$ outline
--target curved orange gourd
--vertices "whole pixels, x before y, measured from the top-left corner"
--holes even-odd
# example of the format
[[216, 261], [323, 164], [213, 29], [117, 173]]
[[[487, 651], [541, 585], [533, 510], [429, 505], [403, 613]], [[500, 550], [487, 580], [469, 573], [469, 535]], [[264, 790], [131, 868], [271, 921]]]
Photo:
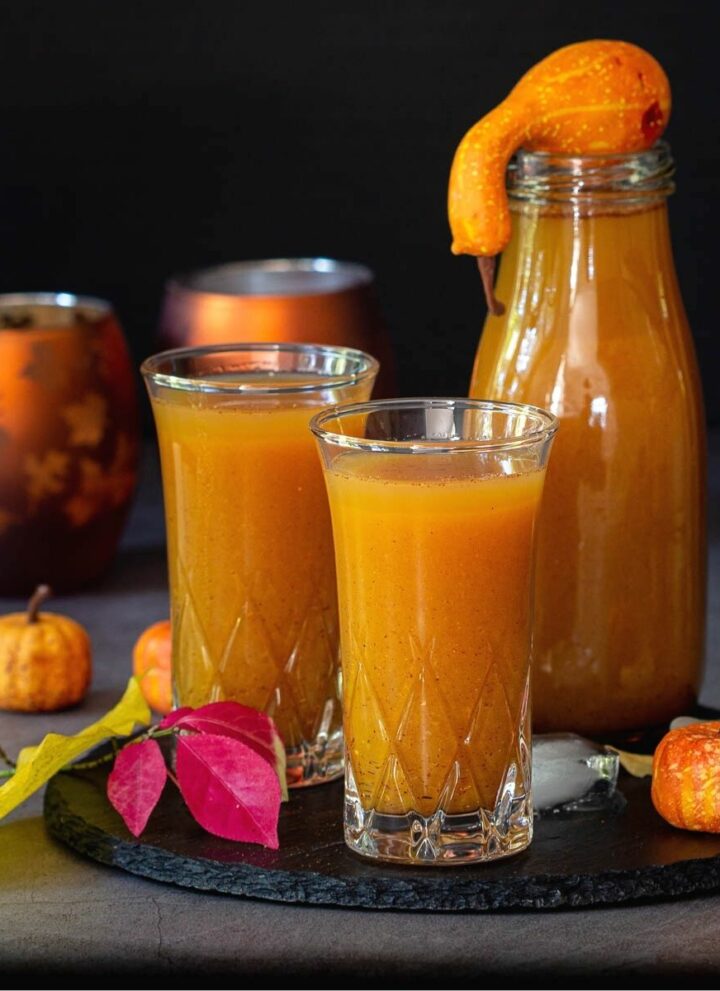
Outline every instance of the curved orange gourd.
[[670, 116], [671, 96], [668, 79], [659, 63], [645, 50], [624, 41], [596, 40], [573, 44], [556, 51], [529, 70], [503, 102], [472, 127], [460, 142], [452, 166], [447, 207], [453, 236], [452, 252], [491, 257], [502, 251], [509, 241], [511, 226], [504, 174], [512, 154], [521, 146], [530, 150], [572, 155], [637, 152], [649, 148], [663, 132]]

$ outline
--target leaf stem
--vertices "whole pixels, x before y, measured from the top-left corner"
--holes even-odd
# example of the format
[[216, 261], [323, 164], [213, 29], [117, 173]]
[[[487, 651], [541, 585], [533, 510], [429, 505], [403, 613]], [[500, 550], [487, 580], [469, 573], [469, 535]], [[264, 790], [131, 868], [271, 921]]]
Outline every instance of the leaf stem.
[[174, 727], [159, 729], [151, 726], [148, 730], [119, 747], [115, 736], [109, 739], [113, 750], [97, 758], [67, 765], [61, 768], [61, 772], [68, 772], [90, 770], [114, 760], [118, 753], [125, 748], [149, 739], [155, 739], [173, 735], [177, 732]]
[[16, 762], [11, 759], [7, 754], [4, 749], [0, 745], [0, 759], [10, 768], [14, 770], [16, 766]]
[[89, 770], [93, 769], [112, 760], [116, 757], [118, 750], [114, 749], [113, 751], [105, 754], [95, 759], [69, 764], [61, 768], [61, 772], [69, 772]]
[[174, 735], [177, 735], [179, 728], [174, 726], [162, 729], [158, 729], [152, 726], [143, 736], [143, 738], [150, 738], [157, 739]]
[[[178, 731], [175, 727], [163, 728], [150, 727], [148, 730], [126, 743], [122, 747], [118, 746], [117, 737], [111, 737], [109, 741], [113, 750], [96, 758], [69, 764], [61, 768], [60, 772], [66, 773], [91, 770], [103, 765], [115, 759], [118, 753], [126, 747], [150, 739], [156, 739], [176, 735]], [[17, 765], [0, 746], [0, 760], [9, 766], [7, 770], [0, 770], [0, 780], [12, 777], [16, 773]]]

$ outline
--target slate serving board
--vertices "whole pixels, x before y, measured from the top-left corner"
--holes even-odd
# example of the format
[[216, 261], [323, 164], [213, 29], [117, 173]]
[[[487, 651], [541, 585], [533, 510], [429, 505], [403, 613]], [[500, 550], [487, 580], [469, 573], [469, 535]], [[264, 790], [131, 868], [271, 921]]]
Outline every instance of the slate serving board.
[[720, 889], [720, 837], [674, 830], [655, 813], [649, 798], [649, 780], [622, 776], [621, 785], [627, 804], [621, 812], [575, 814], [569, 817], [548, 816], [536, 820], [535, 840], [528, 851], [493, 864], [452, 868], [408, 868], [368, 863], [346, 849], [342, 835], [342, 782], [293, 792], [281, 814], [279, 851], [217, 839], [203, 832], [186, 810], [175, 787], [169, 784], [141, 840], [134, 839], [105, 798], [107, 765], [91, 772], [58, 774], [46, 787], [45, 816], [50, 833], [83, 856], [146, 878], [199, 890], [282, 902], [373, 909], [476, 912], [509, 909], [544, 909], [619, 903], [633, 900], [667, 898]]

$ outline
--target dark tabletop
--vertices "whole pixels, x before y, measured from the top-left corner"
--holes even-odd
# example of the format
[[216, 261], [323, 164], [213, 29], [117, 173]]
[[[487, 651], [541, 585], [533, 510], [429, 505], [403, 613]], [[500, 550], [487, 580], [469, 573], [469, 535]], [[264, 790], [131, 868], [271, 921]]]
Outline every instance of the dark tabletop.
[[[381, 980], [405, 986], [440, 986], [467, 981], [486, 985], [509, 979], [531, 986], [552, 978], [556, 987], [590, 972], [597, 977], [673, 974], [697, 980], [720, 972], [720, 895], [624, 907], [533, 913], [422, 915], [289, 906], [194, 893], [142, 880], [82, 859], [51, 840], [45, 832], [39, 794], [0, 824], [0, 967], [4, 973], [109, 972], [147, 978], [178, 974], [208, 978], [214, 973], [225, 972], [277, 981], [282, 988], [296, 976], [311, 975], [314, 986], [366, 987]], [[130, 650], [141, 629], [168, 613], [161, 500], [154, 458], [147, 457], [142, 486], [121, 553], [111, 574], [94, 589], [54, 600], [52, 609], [70, 614], [88, 627], [94, 643], [95, 671], [92, 690], [81, 708], [51, 716], [0, 714], [0, 743], [12, 754], [50, 731], [73, 732], [95, 719], [115, 702], [130, 673]], [[720, 707], [720, 434], [714, 433], [711, 446], [709, 623], [706, 677], [701, 702]], [[21, 607], [16, 600], [0, 600], [0, 613]]]

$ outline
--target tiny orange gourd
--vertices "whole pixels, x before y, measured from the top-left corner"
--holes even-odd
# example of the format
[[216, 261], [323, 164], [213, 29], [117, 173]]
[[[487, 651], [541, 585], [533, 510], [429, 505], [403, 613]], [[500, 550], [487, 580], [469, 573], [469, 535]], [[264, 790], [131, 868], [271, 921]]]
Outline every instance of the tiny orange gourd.
[[142, 693], [152, 709], [162, 714], [168, 714], [172, 708], [171, 663], [172, 642], [170, 620], [164, 620], [156, 623], [147, 628], [138, 639], [133, 650], [133, 672], [139, 680]]
[[10, 614], [0, 617], [0, 708], [25, 712], [55, 711], [77, 704], [85, 697], [91, 680], [92, 668], [90, 639], [84, 628], [77, 622], [65, 616], [39, 611], [40, 607], [52, 592], [47, 585], [40, 585], [29, 601], [27, 612]]
[[672, 825], [684, 829], [720, 833], [720, 720], [690, 724], [670, 731], [660, 742], [653, 757], [652, 801], [658, 813]]

